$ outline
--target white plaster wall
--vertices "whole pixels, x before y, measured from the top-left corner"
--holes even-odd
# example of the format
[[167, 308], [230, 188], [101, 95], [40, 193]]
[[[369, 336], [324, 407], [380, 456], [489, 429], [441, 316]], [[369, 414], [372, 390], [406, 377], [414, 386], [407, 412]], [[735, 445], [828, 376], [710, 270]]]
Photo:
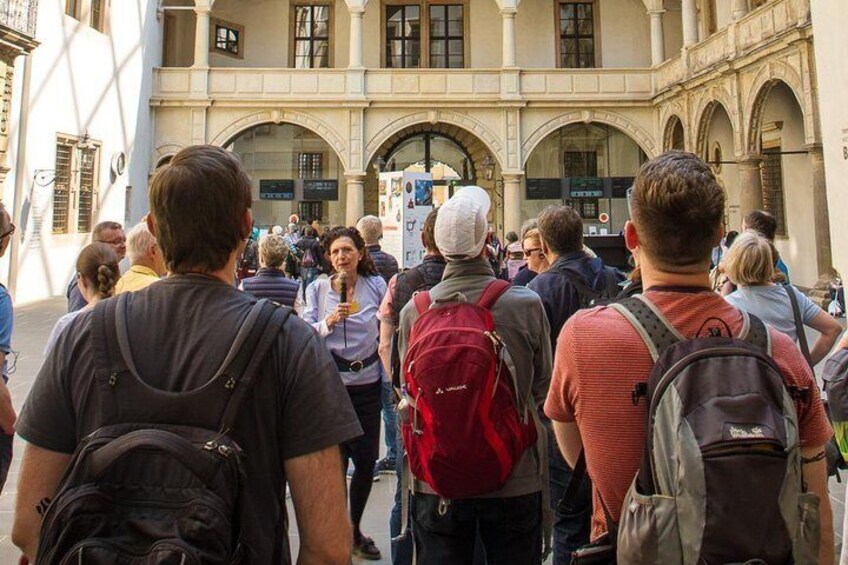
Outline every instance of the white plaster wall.
[[[818, 278], [816, 257], [817, 253], [815, 238], [815, 212], [813, 206], [813, 192], [811, 170], [808, 156], [803, 154], [783, 154], [782, 159], [782, 168], [787, 227], [787, 237], [777, 239], [776, 246], [789, 270], [792, 283], [811, 288]], [[803, 121], [799, 106], [791, 90], [781, 83], [771, 90], [763, 115], [763, 123], [768, 124], [778, 121], [784, 122], [782, 128], [775, 137], [779, 138], [782, 152], [802, 151], [804, 143]]]
[[672, 58], [678, 55], [683, 45], [682, 34], [682, 14], [680, 2], [678, 0], [675, 2], [666, 1], [666, 12], [663, 19], [664, 41], [666, 59]]
[[[148, 103], [151, 90], [151, 68], [161, 60], [161, 29], [156, 17], [156, 3], [142, 0], [126, 0], [111, 3], [109, 34], [104, 35], [65, 15], [63, 0], [43, 0], [39, 5], [37, 39], [41, 43], [31, 56], [29, 97], [21, 102], [22, 64], [19, 58], [15, 87], [18, 104], [12, 109], [10, 162], [20, 161], [24, 199], [31, 203], [26, 224], [25, 238], [14, 261], [18, 264], [16, 303], [20, 304], [64, 293], [80, 248], [89, 241], [90, 234], [52, 235], [52, 185], [41, 187], [34, 183], [35, 170], [54, 170], [57, 132], [78, 136], [87, 131], [92, 139], [101, 143], [99, 175], [99, 207], [94, 222], [105, 220], [125, 221], [127, 186], [132, 186], [136, 208], [129, 213], [136, 220], [141, 214], [143, 197], [146, 193], [151, 131]], [[112, 156], [122, 151], [129, 157], [127, 171], [110, 183], [110, 163]], [[21, 147], [16, 142], [20, 124], [18, 113], [22, 103], [28, 113], [28, 125]], [[13, 202], [16, 179], [14, 166], [3, 188], [5, 202]]]
[[599, 2], [598, 10], [601, 18], [601, 44], [602, 56], [600, 66], [608, 68], [651, 67], [650, 40], [650, 28], [649, 19], [644, 3], [640, 0], [618, 0], [614, 2]]
[[848, 27], [848, 12], [845, 8], [844, 0], [815, 0], [811, 5], [815, 36], [815, 54], [817, 75], [823, 79], [818, 82], [818, 90], [821, 134], [825, 164], [833, 260], [835, 269], [844, 277], [848, 274], [848, 225], [848, 129], [848, 106], [845, 102], [845, 94], [848, 90], [848, 73], [833, 71], [843, 68], [848, 56], [848, 43], [845, 39], [845, 31]]

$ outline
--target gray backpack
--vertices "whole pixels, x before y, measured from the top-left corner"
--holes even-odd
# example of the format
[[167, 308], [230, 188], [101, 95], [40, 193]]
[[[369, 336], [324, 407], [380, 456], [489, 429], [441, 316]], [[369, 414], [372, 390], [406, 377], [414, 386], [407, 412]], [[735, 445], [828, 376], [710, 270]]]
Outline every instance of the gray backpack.
[[809, 397], [809, 391], [788, 385], [770, 355], [771, 343], [766, 327], [758, 318], [744, 314], [743, 328], [738, 338], [730, 337], [730, 328], [719, 318], [708, 319], [694, 339], [683, 338], [645, 296], [636, 296], [610, 306], [626, 317], [644, 340], [655, 362], [648, 382], [636, 386], [633, 402], [645, 395], [648, 413], [645, 445], [641, 467], [624, 500], [617, 533], [617, 563], [636, 564], [723, 564], [727, 563], [804, 564], [817, 562], [819, 539], [818, 496], [804, 492], [795, 400]]

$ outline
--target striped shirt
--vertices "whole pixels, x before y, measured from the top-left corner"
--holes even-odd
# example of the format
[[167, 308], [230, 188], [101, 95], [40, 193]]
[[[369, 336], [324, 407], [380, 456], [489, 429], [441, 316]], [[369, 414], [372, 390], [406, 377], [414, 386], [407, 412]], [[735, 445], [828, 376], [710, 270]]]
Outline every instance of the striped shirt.
[[[588, 472], [593, 482], [592, 540], [599, 538], [606, 530], [601, 498], [607, 506], [614, 520], [618, 521], [625, 494], [638, 471], [645, 438], [646, 409], [644, 400], [635, 407], [630, 398], [635, 384], [647, 381], [653, 364], [647, 347], [630, 323], [620, 313], [610, 308], [601, 307], [578, 312], [564, 326], [557, 343], [551, 386], [544, 411], [554, 421], [577, 423], [584, 447]], [[773, 358], [789, 383], [811, 389], [809, 403], [797, 403], [801, 447], [824, 446], [832, 434], [812, 373], [792, 340], [783, 334], [770, 328]], [[735, 336], [742, 328], [742, 317], [738, 310], [712, 291], [692, 292], [657, 289], [645, 294], [684, 336], [694, 337], [708, 318], [718, 318], [727, 323]]]

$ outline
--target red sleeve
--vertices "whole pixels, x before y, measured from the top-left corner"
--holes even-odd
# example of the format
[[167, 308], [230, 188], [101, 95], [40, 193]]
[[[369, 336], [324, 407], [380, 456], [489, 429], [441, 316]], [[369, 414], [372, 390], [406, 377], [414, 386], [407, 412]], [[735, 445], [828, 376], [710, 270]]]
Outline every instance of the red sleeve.
[[387, 291], [379, 307], [378, 314], [378, 319], [379, 319], [395, 326], [399, 326], [399, 321], [394, 314], [393, 308], [393, 304], [397, 281], [397, 275], [393, 275], [389, 282]]
[[821, 446], [828, 442], [832, 436], [833, 432], [825, 411], [819, 388], [812, 371], [804, 359], [799, 349], [789, 337], [777, 331], [770, 330], [773, 357], [788, 383], [803, 389], [808, 389], [810, 393], [806, 400], [800, 399], [795, 401], [796, 409], [799, 423], [799, 439], [801, 447], [814, 447]]
[[563, 328], [559, 336], [555, 353], [551, 383], [549, 391], [544, 407], [545, 414], [554, 421], [565, 422], [576, 422], [576, 414], [574, 402], [577, 397], [578, 383], [578, 376], [574, 336], [574, 316]]

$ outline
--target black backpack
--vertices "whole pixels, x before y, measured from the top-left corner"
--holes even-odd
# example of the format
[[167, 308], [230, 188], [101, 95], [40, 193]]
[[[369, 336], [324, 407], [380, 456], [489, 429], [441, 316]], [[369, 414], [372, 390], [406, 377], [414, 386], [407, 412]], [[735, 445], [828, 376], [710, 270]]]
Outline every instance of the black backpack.
[[244, 481], [244, 453], [229, 436], [244, 401], [248, 396], [272, 345], [291, 311], [265, 300], [257, 302], [242, 325], [220, 369], [207, 384], [188, 392], [174, 393], [153, 389], [141, 381], [131, 356], [127, 328], [126, 306], [130, 292], [97, 304], [92, 315], [91, 330], [97, 385], [89, 408], [99, 410], [101, 427], [81, 441], [55, 496], [44, 514], [36, 565], [83, 563], [90, 565], [149, 565], [234, 564], [247, 562], [250, 551], [243, 543], [240, 532], [241, 516], [250, 511], [241, 499]]
[[560, 272], [567, 277], [578, 292], [580, 304], [579, 309], [585, 309], [607, 305], [614, 303], [622, 289], [618, 282], [616, 271], [609, 267], [602, 267], [602, 274], [604, 278], [604, 288], [600, 292], [590, 287], [582, 277], [567, 269], [562, 269]]

